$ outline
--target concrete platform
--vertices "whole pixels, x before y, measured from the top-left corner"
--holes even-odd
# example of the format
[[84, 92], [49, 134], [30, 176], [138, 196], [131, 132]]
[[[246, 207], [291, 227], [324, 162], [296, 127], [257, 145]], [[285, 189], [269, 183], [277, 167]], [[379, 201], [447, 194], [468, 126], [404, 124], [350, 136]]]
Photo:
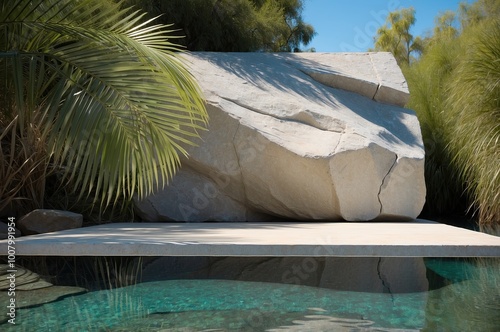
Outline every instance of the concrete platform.
[[[116, 223], [17, 238], [15, 245], [16, 255], [21, 256], [185, 256], [305, 256], [384, 257], [487, 257], [500, 256], [500, 237], [494, 236], [424, 220], [412, 222], [316, 223], [312, 222], [288, 223]], [[7, 251], [7, 243], [4, 239], [0, 244], [1, 254], [5, 255]]]

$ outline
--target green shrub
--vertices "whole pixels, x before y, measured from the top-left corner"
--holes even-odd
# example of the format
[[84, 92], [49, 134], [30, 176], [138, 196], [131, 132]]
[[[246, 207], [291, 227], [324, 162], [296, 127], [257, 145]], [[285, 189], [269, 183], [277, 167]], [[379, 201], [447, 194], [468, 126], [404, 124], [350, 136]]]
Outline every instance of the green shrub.
[[408, 107], [416, 111], [420, 122], [426, 155], [425, 166], [425, 173], [427, 192], [425, 212], [432, 217], [436, 217], [451, 213], [462, 208], [461, 203], [463, 190], [458, 177], [459, 172], [452, 160], [452, 156], [448, 146], [452, 129], [447, 119], [449, 115], [446, 105], [447, 88], [453, 72], [460, 60], [461, 48], [456, 38], [448, 38], [434, 44], [429, 47], [419, 61], [414, 63], [409, 67], [404, 67], [404, 72], [409, 84], [410, 96]]
[[0, 3], [0, 131], [1, 165], [0, 172], [0, 208], [15, 208], [15, 201], [38, 208], [43, 208], [47, 177], [57, 173], [60, 186], [65, 186], [82, 201], [90, 199], [104, 209], [121, 201], [130, 201], [134, 194], [143, 197], [152, 192], [157, 184], [163, 185], [176, 171], [180, 162], [179, 154], [186, 154], [184, 147], [206, 125], [207, 115], [199, 88], [179, 57], [179, 47], [171, 42], [172, 32], [165, 26], [143, 22], [144, 14], [120, 8], [121, 4], [103, 0], [14, 0]]
[[466, 51], [460, 64], [454, 72], [453, 79], [450, 85], [450, 93], [448, 99], [450, 114], [448, 122], [452, 128], [449, 145], [453, 155], [453, 160], [460, 170], [460, 174], [473, 200], [473, 204], [478, 211], [481, 224], [500, 223], [500, 20], [494, 19], [482, 23], [464, 33], [462, 37], [466, 46]]

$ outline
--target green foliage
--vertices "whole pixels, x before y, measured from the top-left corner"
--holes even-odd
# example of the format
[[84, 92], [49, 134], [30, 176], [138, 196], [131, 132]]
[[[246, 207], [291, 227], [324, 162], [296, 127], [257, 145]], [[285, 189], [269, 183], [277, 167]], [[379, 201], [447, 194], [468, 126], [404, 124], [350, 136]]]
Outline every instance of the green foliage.
[[458, 171], [452, 161], [452, 155], [448, 148], [450, 133], [446, 103], [447, 90], [451, 76], [460, 61], [461, 48], [457, 40], [451, 39], [441, 39], [440, 43], [433, 44], [419, 60], [403, 70], [407, 79], [410, 91], [410, 100], [406, 106], [416, 111], [420, 122], [426, 155], [425, 166], [425, 175], [427, 191], [426, 204], [426, 212], [433, 216], [440, 216], [461, 209], [460, 203], [463, 189], [458, 176]]
[[264, 50], [275, 51], [284, 51], [288, 52], [292, 51], [296, 52], [301, 50], [301, 45], [307, 46], [312, 40], [316, 33], [313, 26], [303, 21], [301, 13], [304, 4], [302, 0], [282, 0], [274, 1], [268, 0], [267, 3], [276, 3], [282, 10], [284, 15], [286, 26], [283, 26], [283, 31], [274, 44], [271, 44], [271, 47]]
[[462, 4], [457, 15], [448, 11], [437, 18], [433, 36], [427, 38], [422, 56], [404, 71], [410, 90], [410, 101], [408, 106], [416, 111], [420, 121], [426, 149], [427, 210], [438, 215], [454, 209], [463, 197], [462, 190], [471, 202], [473, 210], [478, 211], [480, 224], [486, 225], [500, 222], [500, 118], [500, 14], [500, 5], [496, 1], [482, 0], [470, 5]]
[[[22, 122], [17, 114], [6, 117], [10, 114], [9, 104], [2, 104], [0, 116], [0, 210], [9, 215], [14, 215], [13, 210], [17, 210], [16, 207], [22, 207], [23, 211], [27, 212], [42, 206], [45, 199], [45, 185], [47, 177], [52, 173], [53, 169], [48, 167], [50, 161], [45, 143], [46, 135], [42, 134], [43, 125], [46, 121], [45, 117], [39, 113], [32, 119], [29, 125], [24, 124], [21, 129]], [[3, 89], [0, 94], [12, 94], [11, 90]]]
[[400, 65], [408, 65], [412, 62], [411, 53], [416, 52], [418, 53], [422, 51], [422, 40], [419, 38], [414, 38], [410, 31], [415, 22], [415, 11], [413, 7], [408, 8], [404, 8], [398, 11], [391, 12], [386, 20], [386, 24], [378, 29], [375, 39], [375, 51], [386, 51], [392, 53]]
[[485, 20], [491, 19], [495, 19], [500, 17], [500, 2], [497, 0], [479, 0], [471, 4], [464, 2], [460, 3], [458, 13], [460, 24], [462, 31], [465, 31], [468, 27], [472, 27], [477, 24]]
[[481, 223], [488, 224], [500, 221], [500, 18], [476, 25], [462, 36], [467, 49], [459, 66], [454, 72], [453, 80], [450, 85], [450, 94], [447, 99], [450, 110], [450, 120], [452, 130], [450, 140], [450, 147], [463, 179], [467, 186], [475, 205], [478, 209]]
[[20, 200], [42, 208], [44, 203], [45, 180], [53, 173], [62, 185], [70, 184], [81, 200], [94, 195], [93, 202], [99, 202], [102, 208], [116, 203], [122, 198], [129, 201], [136, 193], [140, 198], [152, 191], [156, 183], [162, 184], [174, 174], [179, 165], [178, 153], [185, 154], [182, 144], [188, 144], [206, 122], [207, 116], [199, 89], [179, 57], [179, 47], [171, 42], [172, 34], [164, 25], [152, 25], [149, 21], [142, 23], [144, 14], [120, 8], [120, 4], [95, 0], [17, 0], [2, 3], [0, 15], [0, 122], [2, 194], [0, 208], [12, 205]]
[[302, 45], [307, 45], [312, 39], [315, 34], [313, 27], [303, 21], [301, 14], [303, 6], [303, 0], [171, 0], [167, 1], [157, 0], [126, 0], [127, 4], [137, 6], [144, 9], [153, 16], [161, 15], [159, 19], [166, 23], [174, 23], [173, 28], [178, 29], [177, 34], [182, 37], [179, 42], [184, 45], [190, 50], [195, 51], [244, 52], [253, 51], [298, 51]]
[[435, 19], [434, 38], [438, 40], [443, 39], [449, 39], [457, 37], [459, 32], [454, 26], [456, 19], [456, 15], [454, 11], [449, 10], [441, 14]]

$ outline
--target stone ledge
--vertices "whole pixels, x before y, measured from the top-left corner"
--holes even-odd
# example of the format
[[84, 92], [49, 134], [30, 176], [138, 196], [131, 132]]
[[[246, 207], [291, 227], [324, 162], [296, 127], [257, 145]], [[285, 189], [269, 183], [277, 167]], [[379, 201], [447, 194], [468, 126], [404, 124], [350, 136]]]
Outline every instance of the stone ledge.
[[[361, 95], [379, 102], [404, 107], [409, 99], [409, 92], [406, 80], [401, 71], [394, 57], [388, 52], [362, 52], [358, 53], [297, 53], [281, 56], [287, 59], [289, 63], [295, 66], [300, 70], [315, 80], [325, 85], [335, 88], [350, 91]], [[294, 61], [298, 59], [302, 59], [302, 61]]]
[[[275, 223], [117, 223], [22, 237], [16, 240], [16, 255], [21, 256], [226, 256], [265, 256], [288, 257], [292, 256], [331, 257], [500, 257], [500, 237], [485, 234], [425, 220], [410, 222], [316, 223], [312, 222], [302, 223], [289, 222]], [[7, 241], [3, 240], [0, 244], [1, 252], [4, 256], [7, 251]]]

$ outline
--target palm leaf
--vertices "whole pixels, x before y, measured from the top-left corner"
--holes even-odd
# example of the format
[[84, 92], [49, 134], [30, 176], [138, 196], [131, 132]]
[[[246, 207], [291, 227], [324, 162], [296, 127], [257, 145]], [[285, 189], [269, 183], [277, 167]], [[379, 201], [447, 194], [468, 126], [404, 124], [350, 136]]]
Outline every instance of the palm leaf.
[[[0, 32], [7, 37], [0, 42], [4, 74], [24, 72], [13, 76], [24, 80], [16, 83], [16, 111], [29, 115], [36, 110], [23, 106], [26, 99], [42, 108], [37, 110], [46, 116], [43, 132], [53, 164], [63, 170], [63, 178], [72, 183], [82, 196], [98, 193], [101, 205], [111, 204], [122, 195], [130, 199], [136, 193], [140, 198], [152, 192], [156, 185], [172, 177], [180, 164], [179, 154], [187, 154], [182, 146], [189, 143], [206, 124], [207, 116], [199, 88], [179, 57], [179, 46], [170, 42], [173, 32], [163, 25], [151, 25], [151, 20], [141, 24], [143, 14], [120, 8], [118, 4], [108, 4], [98, 0], [73, 1], [69, 0], [46, 0], [42, 1], [18, 0], [8, 8], [3, 3], [0, 18]], [[40, 64], [36, 69], [26, 73], [25, 69], [31, 62]]]

